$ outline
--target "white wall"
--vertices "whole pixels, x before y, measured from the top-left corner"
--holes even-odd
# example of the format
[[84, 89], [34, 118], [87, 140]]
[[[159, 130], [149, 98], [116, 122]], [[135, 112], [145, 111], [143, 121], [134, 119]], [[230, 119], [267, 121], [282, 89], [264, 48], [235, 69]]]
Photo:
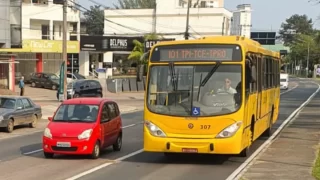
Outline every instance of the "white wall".
[[[23, 3], [22, 6], [22, 38], [25, 39], [41, 39], [41, 23], [46, 23], [44, 24], [52, 25], [61, 24], [63, 20], [63, 12], [62, 5], [53, 4], [50, 0], [48, 4], [41, 4]], [[73, 10], [70, 8], [68, 8], [67, 16], [67, 20], [69, 23], [72, 22], [80, 22], [80, 15], [78, 10]], [[57, 34], [59, 34], [59, 26], [55, 26], [55, 40], [61, 40], [62, 36], [60, 37], [56, 35]], [[69, 32], [68, 35], [67, 39], [69, 40]], [[80, 29], [77, 30], [80, 32]]]
[[81, 74], [85, 76], [89, 76], [90, 75], [89, 72], [89, 65], [90, 67], [89, 60], [89, 52], [87, 51], [81, 51], [79, 54], [79, 74]]
[[[113, 23], [105, 21], [105, 35], [119, 34], [136, 35], [147, 33], [152, 32], [153, 18], [152, 19], [153, 9], [135, 9], [133, 10], [105, 10], [105, 16], [107, 19], [119, 24], [127, 26], [128, 28], [122, 27]], [[208, 36], [221, 35], [223, 29], [222, 27], [223, 17], [228, 17], [226, 18], [231, 19], [232, 13], [224, 8], [190, 8], [190, 33], [198, 38], [200, 37], [198, 34], [202, 36]], [[184, 36], [183, 33], [185, 30], [187, 9], [178, 7], [175, 1], [169, 0], [161, 0], [161, 3], [158, 4], [157, 12], [156, 27], [157, 33], [161, 33], [168, 34], [164, 37], [170, 38], [183, 39]], [[225, 28], [227, 27], [225, 24]]]

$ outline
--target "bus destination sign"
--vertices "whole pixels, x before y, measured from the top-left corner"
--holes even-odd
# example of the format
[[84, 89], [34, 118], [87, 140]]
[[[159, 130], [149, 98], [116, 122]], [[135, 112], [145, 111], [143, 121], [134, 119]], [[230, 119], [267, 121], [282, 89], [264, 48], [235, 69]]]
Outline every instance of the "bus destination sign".
[[241, 61], [241, 51], [239, 46], [235, 46], [225, 45], [228, 47], [223, 47], [224, 45], [218, 45], [220, 46], [212, 45], [205, 45], [201, 47], [202, 46], [197, 45], [193, 47], [188, 46], [186, 47], [182, 47], [186, 45], [181, 45], [176, 46], [170, 46], [172, 47], [164, 46], [153, 49], [155, 50], [152, 53], [151, 61]]
[[160, 59], [166, 59], [170, 61], [191, 61], [195, 60], [206, 61], [223, 60], [227, 60], [232, 61], [233, 49], [228, 48], [223, 49], [211, 48], [194, 48], [192, 49], [171, 49], [161, 50], [160, 53]]

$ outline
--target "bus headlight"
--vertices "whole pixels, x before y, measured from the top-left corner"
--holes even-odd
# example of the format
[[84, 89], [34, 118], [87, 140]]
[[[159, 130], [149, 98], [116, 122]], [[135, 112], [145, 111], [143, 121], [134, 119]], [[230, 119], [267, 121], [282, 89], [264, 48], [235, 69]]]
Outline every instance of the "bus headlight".
[[153, 136], [160, 137], [166, 137], [166, 134], [157, 126], [149, 121], [145, 121], [145, 123], [144, 123], [146, 127], [147, 127], [149, 131]]
[[240, 127], [241, 127], [242, 123], [243, 122], [239, 121], [229, 126], [219, 133], [216, 137], [217, 138], [228, 138], [234, 135]]

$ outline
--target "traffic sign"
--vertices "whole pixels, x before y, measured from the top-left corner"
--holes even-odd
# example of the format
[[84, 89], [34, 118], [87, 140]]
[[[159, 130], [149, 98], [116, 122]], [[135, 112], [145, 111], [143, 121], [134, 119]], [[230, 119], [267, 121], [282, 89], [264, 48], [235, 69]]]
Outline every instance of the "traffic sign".
[[192, 115], [195, 116], [199, 116], [201, 111], [200, 112], [200, 107], [192, 107]]

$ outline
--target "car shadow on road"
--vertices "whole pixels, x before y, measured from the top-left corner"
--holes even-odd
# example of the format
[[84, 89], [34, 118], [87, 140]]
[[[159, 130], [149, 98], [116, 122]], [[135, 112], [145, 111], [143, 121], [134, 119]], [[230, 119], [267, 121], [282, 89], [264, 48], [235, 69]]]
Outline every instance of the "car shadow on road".
[[[33, 144], [26, 146], [21, 147], [20, 150], [21, 154], [24, 156], [35, 158], [45, 159], [42, 149], [42, 143], [36, 143], [38, 144]], [[89, 156], [91, 155], [69, 155], [55, 154], [54, 157], [54, 159], [59, 160], [76, 160], [93, 159]], [[112, 149], [108, 148], [109, 149], [105, 149], [101, 150], [101, 155], [100, 155], [103, 159], [108, 157], [108, 155], [114, 153], [114, 152]]]
[[[17, 125], [19, 126], [15, 126], [13, 132], [18, 131], [16, 130], [21, 130], [25, 128], [30, 128], [29, 125]], [[5, 128], [0, 128], [0, 133], [7, 133], [5, 130]]]
[[198, 154], [174, 154], [167, 156], [166, 156], [162, 153], [157, 153], [143, 152], [141, 153], [131, 157], [124, 160], [123, 159], [124, 162], [139, 163], [161, 164], [188, 164], [209, 165], [220, 165], [228, 162], [229, 158], [233, 156], [227, 155], [218, 155]]

